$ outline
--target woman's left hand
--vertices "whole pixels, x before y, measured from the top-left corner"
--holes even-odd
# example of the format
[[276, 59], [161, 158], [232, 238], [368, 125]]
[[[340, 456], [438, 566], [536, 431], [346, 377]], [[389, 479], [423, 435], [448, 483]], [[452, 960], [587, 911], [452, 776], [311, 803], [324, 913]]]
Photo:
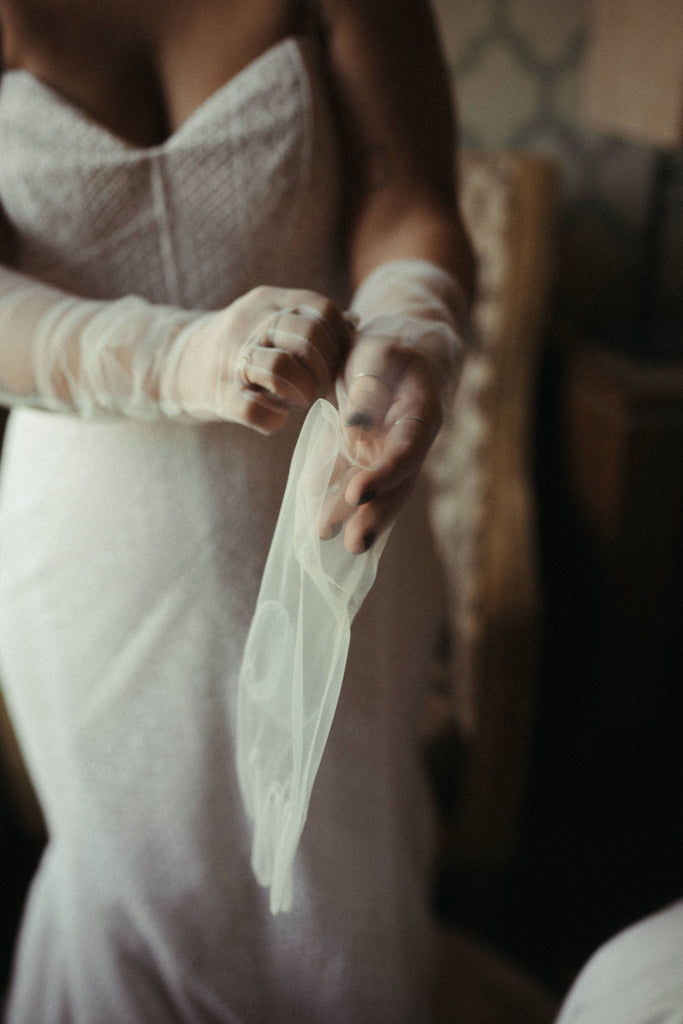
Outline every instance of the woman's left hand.
[[[430, 447], [440, 428], [443, 419], [441, 391], [443, 382], [439, 381], [436, 368], [428, 355], [416, 348], [403, 346], [398, 338], [373, 335], [369, 337], [360, 336], [350, 354], [337, 385], [340, 415], [349, 450], [355, 461], [368, 466], [353, 472], [344, 490], [347, 517], [344, 529], [344, 544], [349, 551], [357, 554], [369, 549], [379, 533], [389, 526], [409, 496]], [[322, 525], [321, 534], [338, 522], [339, 509], [329, 511], [330, 522]]]

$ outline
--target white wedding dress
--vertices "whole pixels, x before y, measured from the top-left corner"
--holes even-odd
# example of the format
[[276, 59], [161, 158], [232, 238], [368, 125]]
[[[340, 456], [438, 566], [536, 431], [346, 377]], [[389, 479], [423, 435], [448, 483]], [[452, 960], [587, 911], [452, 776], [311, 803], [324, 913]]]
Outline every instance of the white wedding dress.
[[[48, 822], [49, 842], [31, 890], [19, 942], [8, 1011], [11, 1024], [217, 1022], [410, 1024], [429, 1019], [431, 807], [418, 753], [418, 718], [441, 597], [423, 503], [417, 498], [399, 520], [380, 564], [378, 580], [354, 625], [348, 668], [295, 866], [293, 911], [274, 918], [249, 866], [251, 836], [235, 780], [235, 683], [299, 423], [268, 439], [237, 425], [190, 426], [119, 419], [100, 423], [20, 408], [11, 414], [3, 457], [0, 511], [0, 667], [6, 698]], [[0, 93], [0, 201], [18, 239], [17, 267], [77, 294], [100, 299], [132, 294], [189, 308], [220, 308], [257, 284], [308, 287], [345, 299], [336, 265], [337, 170], [333, 136], [315, 44], [289, 38], [266, 52], [210, 98], [162, 145], [143, 150], [120, 140], [24, 71], [5, 72]]]

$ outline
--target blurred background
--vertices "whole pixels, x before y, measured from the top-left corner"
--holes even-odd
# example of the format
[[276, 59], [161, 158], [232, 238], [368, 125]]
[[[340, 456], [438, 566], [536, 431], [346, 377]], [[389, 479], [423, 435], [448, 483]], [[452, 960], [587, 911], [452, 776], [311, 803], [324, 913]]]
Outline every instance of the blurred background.
[[[432, 0], [459, 100], [466, 214], [477, 230], [483, 285], [477, 313], [487, 356], [468, 376], [462, 404], [436, 453], [432, 473], [441, 503], [440, 536], [455, 577], [453, 632], [461, 632], [460, 676], [466, 683], [454, 713], [443, 683], [440, 710], [428, 728], [427, 759], [436, 787], [445, 834], [433, 897], [442, 922], [473, 936], [559, 996], [598, 943], [628, 923], [683, 894], [683, 541], [683, 159], [683, 0]], [[26, 791], [15, 791], [12, 747], [6, 742], [0, 782], [0, 964], [4, 981], [18, 914], [42, 842], [39, 819]]]
[[[601, 4], [583, 0], [433, 0], [458, 97], [463, 147], [516, 149], [550, 154], [561, 168], [561, 206], [557, 237], [559, 260], [553, 324], [567, 326], [580, 335], [618, 350], [645, 356], [683, 357], [683, 175], [680, 157], [683, 131], [682, 52], [680, 3], [641, 2], [646, 35], [640, 35], [641, 21], [634, 22], [633, 33], [620, 35], [609, 22], [600, 38], [599, 60], [614, 55], [608, 71], [634, 85], [622, 98], [624, 104], [640, 99], [649, 87], [666, 110], [661, 117], [676, 123], [674, 137], [661, 125], [667, 148], [677, 150], [663, 197], [666, 221], [660, 242], [656, 311], [657, 338], [642, 338], [643, 243], [647, 241], [660, 154], [657, 124], [650, 124], [650, 138], [628, 124], [629, 108], [622, 112], [617, 95], [597, 97], [592, 83], [591, 36], [601, 24]], [[678, 61], [673, 76], [662, 60], [661, 43], [673, 42]], [[643, 56], [637, 69], [623, 47], [634, 46]], [[630, 115], [648, 120], [648, 108]], [[659, 58], [648, 64], [648, 53], [657, 54]], [[673, 80], [679, 92], [668, 92]], [[646, 48], [648, 32], [653, 42]]]
[[[459, 835], [462, 808], [451, 791], [446, 816], [451, 825], [436, 898], [443, 915], [489, 940], [560, 992], [596, 945], [619, 928], [683, 893], [683, 335], [683, 3], [671, 0], [433, 0], [458, 98], [464, 153], [512, 152], [547, 159], [558, 173], [549, 247], [539, 251], [535, 273], [544, 278], [553, 263], [537, 354], [515, 386], [525, 391], [529, 418], [528, 457], [537, 565], [536, 635], [538, 659], [526, 692], [527, 663], [521, 672], [528, 728], [511, 844], [469, 846]], [[507, 735], [502, 724], [497, 778], [504, 789], [506, 739], [517, 758], [510, 771], [520, 771], [514, 714]], [[514, 693], [517, 655], [514, 641], [508, 646], [509, 691]], [[440, 757], [461, 757], [445, 742]]]

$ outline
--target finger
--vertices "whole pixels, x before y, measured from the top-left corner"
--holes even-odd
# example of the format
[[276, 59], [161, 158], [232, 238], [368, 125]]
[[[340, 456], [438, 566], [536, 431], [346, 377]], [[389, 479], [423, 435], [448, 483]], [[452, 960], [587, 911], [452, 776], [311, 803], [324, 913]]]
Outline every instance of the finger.
[[424, 418], [408, 416], [397, 420], [385, 435], [382, 456], [371, 467], [359, 469], [349, 482], [345, 494], [346, 499], [352, 506], [365, 504], [417, 476], [433, 441], [436, 432]]
[[325, 538], [336, 536], [345, 525], [344, 544], [353, 553], [359, 553], [368, 548], [378, 534], [388, 526], [411, 491], [431, 441], [431, 432], [424, 421], [409, 418], [396, 424], [381, 463], [370, 469], [361, 469], [344, 461], [345, 471], [339, 472], [335, 485], [330, 487], [320, 518], [320, 537]]
[[265, 392], [231, 389], [231, 393], [226, 396], [223, 410], [224, 418], [244, 425], [264, 435], [270, 435], [283, 428], [289, 417], [289, 410], [280, 403], [273, 399]]
[[349, 505], [344, 496], [349, 479], [356, 471], [356, 467], [350, 464], [344, 456], [339, 455], [331, 476], [324, 502], [321, 509], [319, 520], [319, 536], [323, 539], [330, 539], [338, 534], [346, 521], [355, 513], [355, 508]]
[[[258, 380], [251, 379], [252, 384], [268, 388], [293, 404], [308, 406], [317, 398], [328, 394], [338, 371], [353, 328], [330, 301], [314, 295], [321, 308], [305, 305], [275, 311], [266, 321], [263, 329], [250, 338], [243, 358], [239, 361], [238, 368], [243, 378], [251, 378], [245, 368], [250, 362], [282, 379], [269, 382], [257, 373]], [[281, 353], [290, 353], [305, 372], [299, 372], [294, 364], [285, 360], [270, 361], [266, 356], [253, 353], [259, 348], [274, 349]], [[298, 398], [292, 394], [288, 384], [300, 392]]]
[[360, 373], [352, 380], [349, 392], [340, 401], [340, 414], [347, 446], [351, 458], [357, 463], [370, 465], [375, 461], [381, 449], [381, 429], [391, 402], [391, 392], [387, 383], [376, 374]]
[[396, 486], [405, 478], [417, 474], [432, 443], [441, 426], [443, 416], [437, 381], [429, 364], [419, 356], [412, 355], [405, 366], [403, 374], [397, 383], [381, 430], [376, 432], [379, 440], [375, 460], [365, 463], [366, 471], [353, 480], [346, 494], [349, 501], [359, 501], [367, 492], [378, 493]]
[[[366, 340], [361, 342], [354, 350], [349, 358], [344, 374], [342, 395], [340, 399], [340, 411], [345, 428], [369, 431], [383, 423], [391, 401], [394, 389], [403, 369], [403, 361], [397, 353], [384, 344]], [[354, 441], [354, 434], [349, 438]]]
[[326, 324], [323, 320], [297, 310], [279, 312], [268, 328], [262, 343], [266, 347], [270, 346], [291, 352], [312, 377], [317, 392], [321, 396], [329, 391], [339, 364], [339, 351]]
[[319, 394], [316, 380], [306, 366], [301, 363], [294, 354], [278, 348], [250, 345], [239, 360], [236, 372], [236, 381], [244, 390], [265, 391], [285, 405], [300, 408], [308, 408]]
[[352, 333], [352, 326], [350, 321], [332, 300], [315, 292], [295, 289], [282, 290], [280, 309], [292, 312], [318, 324], [322, 334], [327, 338], [327, 343], [334, 354], [333, 359], [336, 372], [347, 354]]
[[391, 525], [412, 490], [413, 480], [405, 481], [398, 487], [357, 508], [346, 524], [344, 531], [344, 545], [351, 554], [360, 554], [370, 549], [380, 534]]

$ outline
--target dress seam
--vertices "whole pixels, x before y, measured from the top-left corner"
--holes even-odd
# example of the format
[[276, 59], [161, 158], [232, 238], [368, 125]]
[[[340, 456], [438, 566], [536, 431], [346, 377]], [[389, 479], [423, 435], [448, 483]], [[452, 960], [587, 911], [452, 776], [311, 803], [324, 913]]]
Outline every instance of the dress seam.
[[300, 45], [293, 50], [289, 49], [289, 58], [296, 74], [296, 86], [301, 98], [302, 122], [302, 141], [298, 164], [298, 170], [295, 194], [292, 199], [291, 210], [286, 230], [282, 232], [280, 250], [286, 253], [291, 244], [294, 227], [300, 224], [306, 192], [305, 184], [309, 180], [308, 173], [311, 167], [314, 148], [313, 143], [313, 92], [311, 88], [307, 58]]
[[157, 225], [160, 253], [168, 302], [178, 306], [182, 305], [180, 291], [180, 285], [172, 236], [170, 229], [164, 175], [159, 154], [150, 154], [150, 180], [154, 218]]

